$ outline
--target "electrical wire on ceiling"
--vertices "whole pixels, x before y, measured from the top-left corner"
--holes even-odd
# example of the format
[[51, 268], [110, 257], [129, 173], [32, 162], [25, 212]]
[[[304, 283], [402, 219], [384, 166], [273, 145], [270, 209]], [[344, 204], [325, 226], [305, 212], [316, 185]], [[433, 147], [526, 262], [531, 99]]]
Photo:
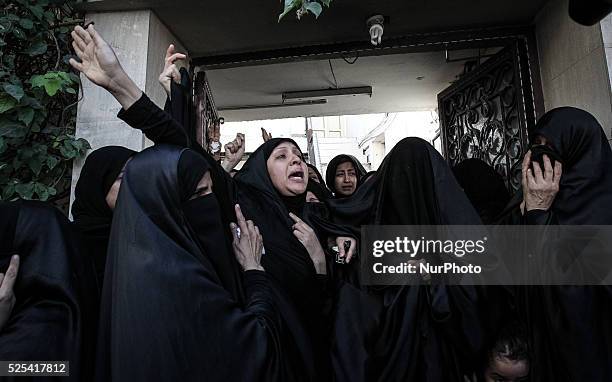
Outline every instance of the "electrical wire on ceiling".
[[332, 66], [331, 59], [328, 59], [330, 69], [334, 80], [336, 90], [337, 88], [338, 90], [338, 85], [336, 77]]

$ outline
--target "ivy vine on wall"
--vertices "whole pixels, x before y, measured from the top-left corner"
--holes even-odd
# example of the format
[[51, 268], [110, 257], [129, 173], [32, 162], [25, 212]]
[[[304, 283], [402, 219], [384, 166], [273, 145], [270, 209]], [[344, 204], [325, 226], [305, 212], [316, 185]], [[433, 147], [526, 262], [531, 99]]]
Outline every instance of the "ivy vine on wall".
[[322, 12], [324, 7], [329, 7], [332, 0], [284, 0], [284, 7], [283, 11], [279, 16], [279, 21], [288, 14], [294, 10], [296, 11], [296, 16], [299, 21], [304, 14], [310, 13], [316, 17], [314, 18], [318, 18]]
[[0, 200], [31, 199], [57, 201], [69, 195], [72, 161], [86, 152], [90, 147], [86, 140], [74, 138], [78, 91], [80, 82], [78, 76], [71, 72], [68, 62], [71, 52], [71, 41], [70, 32], [75, 24], [83, 22], [72, 8], [73, 1], [59, 0], [15, 0], [2, 3], [0, 10]]

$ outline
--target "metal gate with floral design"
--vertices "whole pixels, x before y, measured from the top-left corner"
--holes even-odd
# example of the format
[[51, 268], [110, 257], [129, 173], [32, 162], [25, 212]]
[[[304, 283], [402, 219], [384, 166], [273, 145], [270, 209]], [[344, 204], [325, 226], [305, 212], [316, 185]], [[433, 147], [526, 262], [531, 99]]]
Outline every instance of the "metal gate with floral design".
[[512, 194], [521, 186], [521, 162], [528, 143], [528, 130], [534, 126], [536, 119], [530, 68], [525, 41], [518, 39], [476, 69], [469, 73], [438, 95], [438, 100], [443, 152], [449, 164], [453, 166], [468, 158], [479, 158], [492, 166], [505, 180], [508, 188]]

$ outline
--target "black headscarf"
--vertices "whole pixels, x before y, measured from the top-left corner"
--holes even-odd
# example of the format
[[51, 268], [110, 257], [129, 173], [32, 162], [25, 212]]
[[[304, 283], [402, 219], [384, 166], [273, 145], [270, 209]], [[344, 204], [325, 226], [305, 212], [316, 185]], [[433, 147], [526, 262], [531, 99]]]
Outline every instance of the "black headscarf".
[[463, 161], [453, 168], [453, 172], [458, 182], [481, 218], [484, 224], [492, 224], [508, 203], [510, 199], [510, 195], [504, 183], [503, 177], [492, 167], [480, 159], [472, 158]]
[[562, 159], [563, 170], [558, 193], [553, 204], [552, 209], [560, 224], [577, 225], [587, 224], [596, 225], [603, 225], [612, 224], [612, 151], [603, 129], [594, 117], [586, 111], [570, 107], [563, 107], [549, 111], [540, 119], [531, 133], [532, 142], [537, 135], [543, 136]]
[[106, 196], [125, 164], [136, 152], [127, 148], [118, 146], [107, 146], [96, 150], [89, 154], [85, 161], [75, 188], [75, 197], [72, 207], [72, 213], [76, 226], [84, 238], [83, 243], [95, 264], [98, 281], [101, 287], [103, 278], [107, 246], [111, 227], [113, 212], [106, 202]]
[[[609, 356], [612, 351], [612, 286], [567, 286], [525, 287], [520, 290], [520, 309], [525, 321], [533, 350], [531, 376], [534, 380], [583, 381], [603, 381], [612, 379], [612, 364]], [[539, 120], [531, 134], [532, 143], [538, 135], [545, 137], [547, 142], [560, 158], [563, 166], [558, 193], [550, 209], [561, 225], [612, 225], [612, 153], [602, 127], [590, 113], [576, 108], [562, 107], [548, 112]], [[551, 245], [550, 240], [544, 245]]]
[[317, 168], [317, 167], [312, 164], [308, 163], [307, 165], [309, 169], [312, 169], [315, 173], [319, 181], [319, 185], [320, 184], [324, 187], [326, 187], [326, 183], [321, 174]]
[[[334, 367], [337, 378], [357, 381], [384, 380], [453, 381], [462, 379], [462, 374], [475, 369], [474, 359], [482, 349], [483, 339], [479, 310], [482, 303], [476, 288], [453, 286], [394, 286], [367, 288], [358, 285], [361, 291], [348, 284], [338, 291], [335, 344], [333, 351]], [[374, 177], [361, 186], [352, 197], [328, 201], [333, 214], [341, 223], [358, 225], [369, 224], [443, 225], [480, 225], [480, 219], [459, 186], [446, 162], [430, 144], [418, 138], [406, 138], [399, 142], [387, 156]], [[351, 319], [355, 324], [347, 328], [344, 323]], [[368, 308], [355, 308], [360, 304], [368, 304]]]
[[323, 202], [328, 199], [332, 197], [330, 193], [325, 187], [324, 185], [311, 181], [309, 181], [307, 187], [307, 192], [309, 191], [313, 193], [319, 200], [321, 202]]
[[181, 193], [182, 208], [185, 216], [198, 240], [199, 245], [207, 255], [218, 276], [222, 286], [227, 290], [236, 302], [242, 303], [244, 298], [238, 263], [233, 256], [230, 238], [231, 234], [228, 225], [224, 220], [221, 205], [227, 203], [225, 195], [218, 195], [213, 183], [214, 197], [194, 197], [194, 192], [202, 176], [212, 168], [204, 158], [193, 150], [183, 150], [178, 165], [178, 180]]
[[356, 173], [357, 179], [357, 185], [359, 185], [361, 177], [365, 175], [366, 171], [362, 164], [352, 155], [340, 154], [333, 158], [329, 163], [326, 172], [326, 182], [329, 189], [333, 192], [336, 197], [339, 197], [338, 191], [335, 188], [335, 184], [336, 170], [339, 165], [343, 163], [349, 162], [353, 164]]
[[[81, 255], [77, 240], [70, 228], [69, 222], [58, 210], [44, 203], [31, 201], [0, 204], [0, 240], [0, 271], [5, 272], [13, 254], [20, 255], [20, 265], [14, 289], [16, 300], [11, 316], [0, 334], [0, 359], [4, 361], [70, 361], [70, 376], [67, 380], [76, 381], [90, 380], [93, 366], [93, 350], [95, 339], [97, 303], [98, 299], [93, 267]], [[30, 380], [26, 377], [15, 380]], [[13, 380], [4, 376], [3, 380]], [[31, 380], [39, 380], [33, 376]]]
[[279, 194], [273, 185], [267, 169], [267, 160], [276, 146], [283, 142], [289, 142], [300, 148], [293, 140], [285, 138], [273, 138], [262, 145], [251, 155], [238, 174], [234, 177], [238, 191], [238, 200], [247, 219], [251, 219], [259, 228], [263, 236], [266, 253], [262, 259], [262, 265], [273, 277], [277, 278], [280, 284], [286, 287], [288, 292], [299, 303], [305, 300], [309, 292], [307, 285], [314, 282], [315, 271], [314, 266], [305, 248], [292, 233], [293, 220], [289, 216], [289, 212], [294, 211], [298, 216], [302, 216], [301, 211], [305, 203], [306, 193], [292, 197], [284, 197]]
[[[189, 173], [190, 168], [202, 175], [204, 164], [196, 157], [181, 149], [162, 145], [147, 149], [134, 158], [128, 165], [119, 196], [119, 207], [115, 212], [110, 244], [107, 274], [104, 286], [98, 353], [97, 381], [142, 381], [146, 380], [217, 381], [250, 380], [273, 381], [314, 380], [311, 353], [308, 340], [298, 326], [291, 325], [298, 320], [292, 315], [292, 309], [263, 272], [244, 273], [251, 286], [247, 291], [247, 306], [240, 306], [223, 286], [210, 252], [215, 245], [199, 242], [202, 218], [210, 221], [205, 223], [209, 228], [219, 212], [194, 220], [189, 209], [215, 199], [215, 193], [188, 200], [198, 181], [197, 176]], [[219, 252], [223, 252], [223, 244], [217, 244]]]

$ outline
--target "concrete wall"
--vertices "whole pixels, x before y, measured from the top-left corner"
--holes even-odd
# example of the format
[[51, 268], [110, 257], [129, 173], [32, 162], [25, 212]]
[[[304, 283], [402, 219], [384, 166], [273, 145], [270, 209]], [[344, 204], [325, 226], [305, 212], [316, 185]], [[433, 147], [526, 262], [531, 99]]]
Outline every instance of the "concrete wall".
[[[545, 107], [546, 111], [561, 106], [575, 106], [591, 112], [603, 126], [606, 133], [610, 137], [612, 125], [612, 106], [611, 83], [606, 56], [612, 57], [612, 24], [609, 18], [601, 25], [589, 27], [582, 26], [574, 22], [568, 15], [568, 0], [551, 0], [540, 12], [535, 21], [536, 34]], [[606, 45], [602, 37], [602, 26], [609, 38]]]
[[[94, 21], [96, 29], [113, 48], [123, 68], [139, 87], [157, 104], [162, 107], [166, 97], [165, 93], [158, 83], [158, 76], [163, 68], [166, 49], [171, 42], [181, 51], [186, 52], [183, 47], [151, 11], [144, 10], [140, 11], [87, 14], [86, 21]], [[118, 119], [116, 115], [121, 108], [118, 102], [105, 90], [88, 81], [85, 77], [81, 75], [83, 96], [77, 110], [76, 135], [88, 140], [94, 150], [107, 145], [121, 145], [137, 151], [141, 150], [150, 144], [139, 130], [134, 130]], [[73, 167], [71, 202], [73, 201], [74, 190], [84, 159], [76, 161]]]

